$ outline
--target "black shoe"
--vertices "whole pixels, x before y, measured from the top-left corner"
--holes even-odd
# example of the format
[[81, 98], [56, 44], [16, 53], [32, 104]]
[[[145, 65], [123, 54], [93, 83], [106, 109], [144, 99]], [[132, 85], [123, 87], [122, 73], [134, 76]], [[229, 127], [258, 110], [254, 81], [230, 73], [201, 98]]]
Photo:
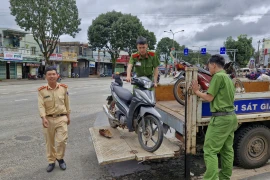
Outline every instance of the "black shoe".
[[59, 162], [59, 166], [62, 170], [66, 170], [66, 164], [63, 159], [59, 160], [57, 158], [58, 164]]
[[46, 170], [48, 171], [46, 172], [49, 172], [53, 171], [54, 167], [55, 167], [55, 163], [50, 163], [52, 164], [49, 164]]

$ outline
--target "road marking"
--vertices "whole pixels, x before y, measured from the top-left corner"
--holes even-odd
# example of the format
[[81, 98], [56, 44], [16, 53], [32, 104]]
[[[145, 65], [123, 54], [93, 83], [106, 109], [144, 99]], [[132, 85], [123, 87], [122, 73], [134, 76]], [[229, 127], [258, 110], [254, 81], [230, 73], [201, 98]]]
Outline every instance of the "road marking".
[[29, 99], [17, 99], [19, 100], [14, 100], [17, 101], [27, 101]]
[[8, 93], [0, 93], [3, 95], [10, 94]]
[[76, 94], [78, 92], [69, 92], [69, 95]]
[[109, 90], [109, 88], [100, 89], [103, 91], [104, 90]]
[[104, 96], [110, 96], [110, 94], [103, 94], [105, 95], [101, 95]]

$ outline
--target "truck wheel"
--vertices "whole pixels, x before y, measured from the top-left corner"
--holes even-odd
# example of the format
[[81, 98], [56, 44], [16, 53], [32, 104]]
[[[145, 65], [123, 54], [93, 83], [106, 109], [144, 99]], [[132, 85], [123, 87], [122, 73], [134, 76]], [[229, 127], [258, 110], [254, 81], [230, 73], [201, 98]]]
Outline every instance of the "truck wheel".
[[267, 163], [267, 162], [270, 157], [270, 129], [263, 125], [254, 125], [252, 126], [243, 128], [238, 131], [240, 132], [236, 132], [234, 147], [235, 153], [235, 164], [243, 168], [249, 169], [258, 168], [262, 166]]

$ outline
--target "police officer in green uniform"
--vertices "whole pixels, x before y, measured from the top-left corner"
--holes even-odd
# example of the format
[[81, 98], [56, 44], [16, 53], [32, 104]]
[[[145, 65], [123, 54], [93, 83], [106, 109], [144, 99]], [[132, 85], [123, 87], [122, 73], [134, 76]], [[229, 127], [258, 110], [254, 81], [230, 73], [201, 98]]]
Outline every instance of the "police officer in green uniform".
[[[127, 70], [127, 76], [126, 81], [129, 82], [131, 81], [131, 71], [134, 65], [137, 76], [138, 77], [140, 77], [145, 76], [154, 81], [155, 87], [157, 87], [157, 82], [158, 76], [159, 70], [158, 72], [158, 67], [160, 64], [160, 62], [155, 53], [147, 50], [148, 48], [147, 39], [141, 36], [136, 41], [138, 52], [132, 54], [132, 55], [129, 62]], [[132, 122], [127, 122], [127, 126], [128, 126], [130, 132], [134, 130], [132, 126]], [[134, 108], [133, 106], [137, 105], [131, 101], [130, 108]], [[132, 114], [131, 112], [128, 116], [129, 116], [133, 115]], [[132, 118], [127, 118], [130, 119]]]
[[155, 86], [156, 87], [157, 87], [158, 69], [159, 64], [160, 66], [160, 62], [155, 53], [147, 50], [148, 48], [147, 39], [141, 36], [136, 40], [138, 52], [132, 54], [129, 63], [127, 70], [127, 79], [126, 77], [127, 82], [130, 82], [131, 80], [131, 76], [130, 76], [133, 66], [135, 66], [135, 71], [137, 75], [137, 77], [145, 76], [152, 80], [154, 80]]
[[[223, 57], [219, 55], [214, 55], [209, 59], [208, 66], [209, 70], [212, 75], [212, 79], [207, 93], [203, 93], [199, 91], [198, 82], [193, 80], [192, 84], [192, 88], [196, 95], [211, 103], [210, 104], [210, 108], [212, 115], [206, 134], [203, 148], [204, 152], [204, 158], [206, 166], [206, 171], [204, 175], [204, 180], [229, 180], [232, 174], [234, 155], [233, 145], [234, 137], [234, 133], [238, 125], [236, 116], [234, 110], [234, 99], [235, 89], [232, 80], [228, 76], [224, 70], [225, 61]], [[222, 170], [218, 171], [218, 159], [217, 154], [220, 153], [221, 163], [221, 169]]]

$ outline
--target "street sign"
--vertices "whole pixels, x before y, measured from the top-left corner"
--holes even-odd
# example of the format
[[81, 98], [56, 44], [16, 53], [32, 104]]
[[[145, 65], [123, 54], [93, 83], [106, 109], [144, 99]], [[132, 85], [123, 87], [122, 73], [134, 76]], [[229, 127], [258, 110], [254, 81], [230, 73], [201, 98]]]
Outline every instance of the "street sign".
[[225, 54], [226, 52], [226, 48], [225, 47], [221, 47], [220, 50], [220, 54]]
[[188, 48], [185, 48], [184, 51], [184, 55], [186, 55], [187, 57], [188, 53]]
[[206, 48], [201, 48], [201, 54], [206, 54]]

